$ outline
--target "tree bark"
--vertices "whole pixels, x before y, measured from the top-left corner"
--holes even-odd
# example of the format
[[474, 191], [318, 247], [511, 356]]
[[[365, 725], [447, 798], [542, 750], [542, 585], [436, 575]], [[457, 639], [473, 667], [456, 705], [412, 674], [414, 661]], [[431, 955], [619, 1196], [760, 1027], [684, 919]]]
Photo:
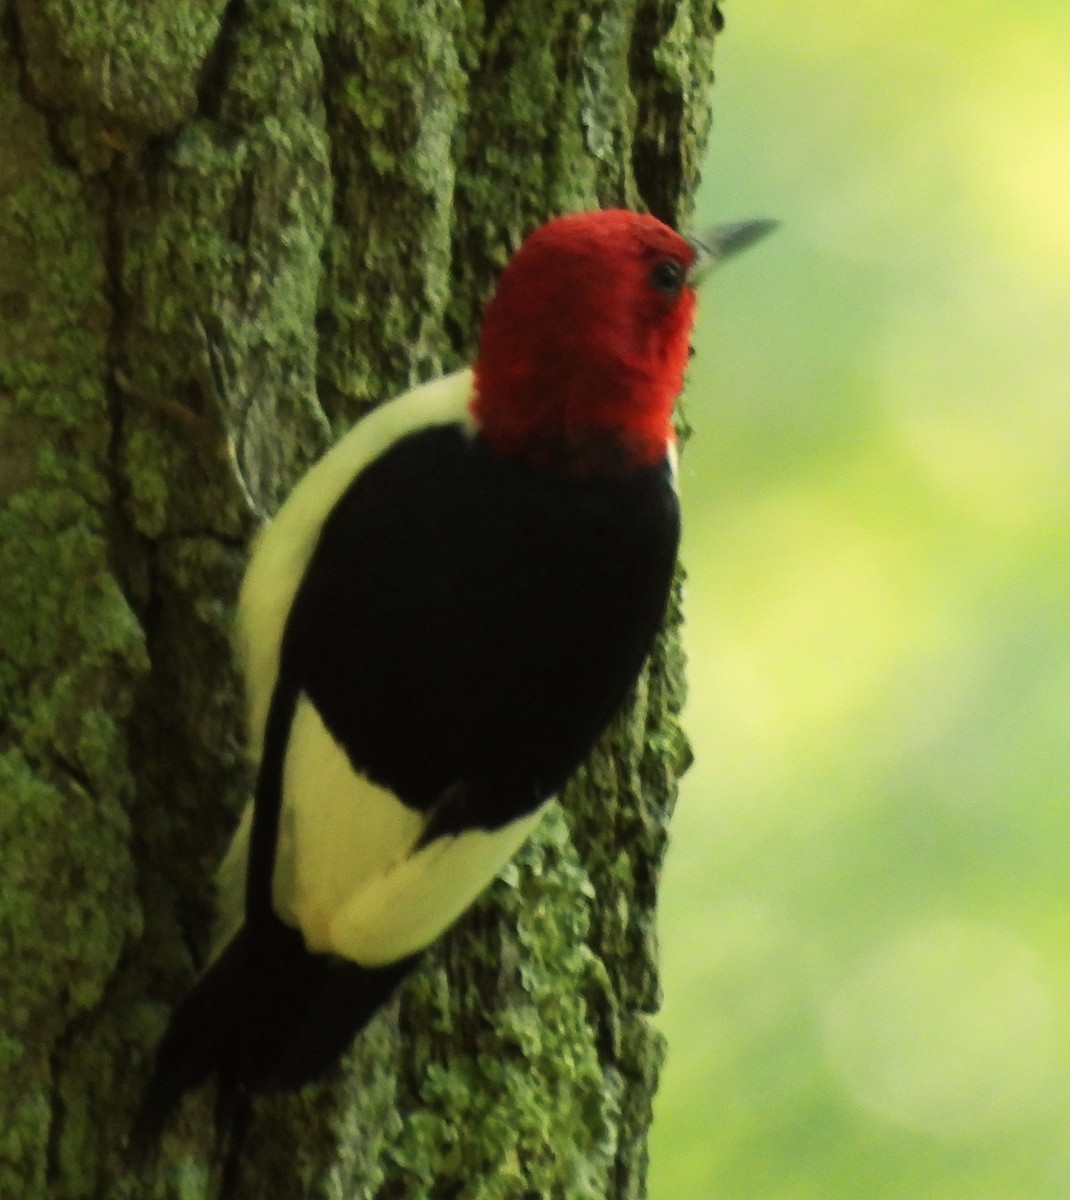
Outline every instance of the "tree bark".
[[[471, 358], [479, 314], [496, 275], [524, 234], [554, 212], [599, 206], [646, 208], [672, 223], [685, 212], [706, 138], [716, 6], [711, 0], [425, 0], [0, 0], [0, 1018], [0, 1196], [54, 1199], [215, 1196], [210, 1087], [184, 1104], [155, 1171], [139, 1176], [124, 1163], [124, 1140], [153, 1047], [206, 950], [215, 867], [250, 784], [230, 645], [232, 607], [256, 513], [272, 511], [300, 471], [368, 406]], [[362, 1036], [335, 1079], [257, 1105], [243, 1177], [243, 1197], [631, 1199], [645, 1195], [645, 1139], [662, 1046], [649, 1020], [659, 1001], [653, 943], [656, 879], [685, 744], [676, 722], [683, 690], [676, 610], [626, 713], [530, 844]]]

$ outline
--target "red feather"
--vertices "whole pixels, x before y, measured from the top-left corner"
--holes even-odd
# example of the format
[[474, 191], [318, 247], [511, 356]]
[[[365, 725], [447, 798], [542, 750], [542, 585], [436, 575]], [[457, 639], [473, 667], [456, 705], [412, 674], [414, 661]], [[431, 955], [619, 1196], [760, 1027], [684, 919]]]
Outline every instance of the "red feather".
[[660, 461], [672, 440], [671, 411], [682, 386], [695, 310], [695, 292], [686, 284], [674, 295], [654, 286], [650, 273], [668, 258], [687, 271], [695, 251], [683, 237], [653, 217], [620, 209], [561, 216], [536, 230], [509, 261], [485, 315], [471, 411], [485, 439], [500, 454], [570, 471], [645, 465]]

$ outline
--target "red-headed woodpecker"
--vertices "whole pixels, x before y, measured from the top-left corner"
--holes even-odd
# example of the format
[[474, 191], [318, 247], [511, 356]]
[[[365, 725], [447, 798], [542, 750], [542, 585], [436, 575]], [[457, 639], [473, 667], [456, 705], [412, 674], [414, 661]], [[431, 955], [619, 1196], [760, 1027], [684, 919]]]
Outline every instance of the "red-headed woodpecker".
[[558, 217], [532, 233], [507, 265], [485, 314], [476, 366], [416, 388], [363, 418], [301, 481], [256, 542], [240, 596], [239, 619], [252, 751], [258, 765], [255, 793], [222, 868], [219, 942], [193, 991], [181, 1002], [159, 1047], [139, 1118], [138, 1139], [153, 1143], [183, 1093], [218, 1074], [224, 1097], [299, 1086], [332, 1064], [428, 946], [470, 905], [517, 849], [613, 717], [643, 665], [663, 616], [677, 553], [679, 523], [671, 415], [689, 357], [697, 274], [767, 231], [771, 222], [745, 222], [690, 241], [649, 215], [604, 211]]

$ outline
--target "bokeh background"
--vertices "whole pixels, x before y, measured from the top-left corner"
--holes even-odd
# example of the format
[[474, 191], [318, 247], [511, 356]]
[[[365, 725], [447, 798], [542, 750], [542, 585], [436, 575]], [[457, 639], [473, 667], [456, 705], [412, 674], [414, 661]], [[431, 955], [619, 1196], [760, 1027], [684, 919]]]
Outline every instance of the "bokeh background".
[[717, 122], [698, 216], [705, 220], [776, 215], [784, 228], [707, 284], [686, 411], [696, 431], [683, 456], [691, 697], [686, 718], [697, 759], [684, 784], [663, 886], [662, 935], [668, 1061], [653, 1134], [653, 1200], [1066, 1200], [1070, 1195], [1070, 10], [1065, 0], [813, 2], [801, 8], [750, 0], [726, 5], [728, 28], [718, 47]]

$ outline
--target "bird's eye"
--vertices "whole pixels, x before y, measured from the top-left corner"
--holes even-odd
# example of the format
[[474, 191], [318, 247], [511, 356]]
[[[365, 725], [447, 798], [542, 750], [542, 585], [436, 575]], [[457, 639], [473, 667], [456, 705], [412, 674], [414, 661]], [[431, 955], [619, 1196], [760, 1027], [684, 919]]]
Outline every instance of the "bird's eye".
[[685, 269], [677, 260], [669, 258], [660, 261], [650, 270], [649, 279], [652, 286], [658, 291], [667, 296], [674, 297], [678, 295], [684, 286], [686, 275]]

